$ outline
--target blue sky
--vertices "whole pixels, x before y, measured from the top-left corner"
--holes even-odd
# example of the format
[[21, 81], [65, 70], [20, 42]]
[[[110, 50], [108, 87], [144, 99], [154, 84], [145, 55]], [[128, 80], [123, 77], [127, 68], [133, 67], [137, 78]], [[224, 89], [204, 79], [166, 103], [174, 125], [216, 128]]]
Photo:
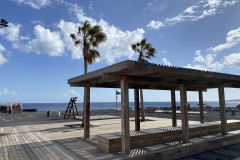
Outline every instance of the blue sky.
[[[67, 79], [83, 74], [83, 70], [82, 48], [74, 46], [73, 42], [69, 37], [70, 33], [77, 33], [77, 27], [87, 20], [93, 25], [100, 24], [107, 35], [107, 41], [101, 44], [98, 49], [102, 56], [97, 62], [89, 66], [89, 72], [124, 60], [137, 60], [137, 54], [132, 51], [130, 47], [131, 43], [138, 42], [144, 37], [157, 49], [156, 57], [150, 61], [153, 63], [192, 68], [234, 74], [239, 74], [240, 62], [240, 0], [150, 0], [149, 1], [137, 0], [125, 1], [127, 0], [87, 0], [83, 1], [77, 0], [2, 0], [0, 3], [1, 8], [0, 13], [0, 17], [9, 21], [9, 28], [0, 28], [0, 72], [1, 76], [0, 85], [0, 102], [10, 101], [33, 102], [68, 102], [70, 97], [78, 95], [80, 103], [82, 101], [83, 89], [81, 88], [70, 87], [67, 83]], [[115, 101], [115, 89], [103, 89], [93, 88], [91, 91], [91, 102], [111, 101]], [[144, 90], [144, 97], [145, 101], [170, 101], [170, 91], [158, 91]], [[240, 99], [240, 89], [226, 89], [226, 99]], [[204, 100], [217, 100], [218, 97], [216, 88], [204, 93]], [[188, 92], [188, 100], [193, 101], [198, 100], [198, 95], [194, 92]], [[130, 89], [130, 101], [133, 101], [133, 91]], [[177, 92], [177, 100], [179, 100], [179, 92]]]

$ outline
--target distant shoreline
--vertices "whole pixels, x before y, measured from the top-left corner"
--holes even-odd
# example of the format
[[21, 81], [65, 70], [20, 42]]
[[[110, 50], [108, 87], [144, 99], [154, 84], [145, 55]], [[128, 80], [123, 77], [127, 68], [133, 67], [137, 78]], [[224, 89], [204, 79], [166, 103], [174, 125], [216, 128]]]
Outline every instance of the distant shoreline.
[[[67, 103], [69, 102], [22, 102], [20, 103], [27, 104], [49, 104], [54, 103], [56, 104]], [[171, 103], [171, 101], [143, 101], [146, 103]], [[90, 102], [93, 103], [116, 103], [116, 101], [112, 102]], [[235, 99], [231, 100], [224, 100], [227, 101], [239, 101], [240, 103], [240, 99]], [[218, 100], [214, 100], [216, 101], [203, 101], [206, 102], [218, 102]], [[187, 101], [189, 102], [193, 102], [195, 103], [199, 101]], [[130, 101], [129, 103], [134, 103], [134, 101]], [[180, 101], [176, 101], [176, 103], [180, 103]], [[84, 103], [82, 102], [78, 102], [77, 100], [77, 103]], [[120, 103], [119, 100], [118, 103]]]

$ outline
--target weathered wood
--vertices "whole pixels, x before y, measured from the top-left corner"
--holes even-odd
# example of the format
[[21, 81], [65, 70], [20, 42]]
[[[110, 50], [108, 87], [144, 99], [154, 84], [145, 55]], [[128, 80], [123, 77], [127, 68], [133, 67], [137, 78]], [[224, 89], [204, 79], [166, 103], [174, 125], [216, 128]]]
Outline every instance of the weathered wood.
[[204, 123], [204, 114], [203, 101], [203, 95], [202, 90], [199, 90], [199, 100], [200, 114], [200, 122], [203, 123]]
[[144, 105], [143, 92], [141, 88], [140, 90], [140, 94], [141, 108], [141, 120], [144, 121], [145, 121], [145, 112]]
[[[199, 70], [164, 66], [148, 63], [149, 64], [131, 61], [124, 61], [89, 73], [73, 78], [69, 79], [68, 82], [71, 86], [80, 86], [84, 87], [86, 84], [90, 84], [92, 88], [93, 87], [102, 87], [115, 86], [115, 89], [119, 84], [114, 82], [119, 81], [119, 77], [126, 75], [130, 77], [130, 81], [134, 81], [140, 87], [140, 82], [152, 82], [148, 85], [153, 87], [150, 88], [158, 88], [159, 86], [170, 87], [170, 89], [174, 89], [171, 85], [180, 85], [181, 80], [190, 82], [188, 86], [187, 85], [187, 90], [193, 90], [199, 88], [217, 88], [224, 80], [224, 86], [227, 87], [227, 86], [236, 88], [240, 88], [240, 76], [235, 75], [212, 72], [201, 71]], [[129, 84], [129, 88], [135, 88], [136, 86]]]
[[89, 139], [90, 135], [90, 86], [86, 86], [84, 89], [85, 98], [84, 103], [84, 111], [85, 109], [84, 114], [84, 139]]
[[228, 134], [227, 125], [226, 109], [225, 102], [224, 88], [225, 87], [221, 86], [218, 88], [219, 98], [220, 114], [221, 121], [221, 125], [222, 135], [226, 135]]
[[[181, 133], [181, 129], [177, 130], [173, 128], [172, 130], [168, 127], [167, 127], [160, 128], [154, 128], [154, 130], [144, 129], [140, 131], [142, 132], [131, 132], [130, 137], [130, 149], [143, 147], [147, 146], [151, 146], [159, 144], [169, 143], [176, 141], [181, 141], [182, 139]], [[111, 153], [117, 152], [121, 151], [121, 135], [119, 135], [115, 133], [109, 133], [107, 134], [102, 134], [98, 136], [98, 148], [106, 152]], [[221, 132], [221, 123], [217, 121], [218, 122], [207, 122], [203, 125], [194, 125], [189, 128], [189, 135], [191, 139], [193, 138], [200, 137], [205, 136], [210, 135], [217, 134]], [[240, 129], [240, 121], [239, 121], [232, 120], [228, 121], [228, 127], [229, 131], [238, 130]], [[138, 134], [140, 133], [145, 133], [143, 134]]]
[[172, 114], [172, 125], [173, 127], [177, 126], [177, 122], [176, 111], [176, 101], [175, 94], [175, 90], [171, 90], [171, 100]]
[[183, 141], [184, 143], [188, 143], [189, 141], [189, 132], [188, 117], [188, 113], [187, 100], [187, 96], [185, 84], [181, 84], [180, 87], [180, 91], [181, 107], [181, 111], [182, 127]]
[[138, 131], [140, 130], [140, 116], [139, 101], [139, 89], [134, 89], [134, 96], [135, 110], [135, 130]]
[[[84, 92], [83, 101], [83, 105], [82, 118], [82, 127], [84, 127], [84, 120], [85, 110], [85, 106], [84, 108], [85, 104], [85, 94]], [[85, 88], [84, 91], [85, 93]]]
[[130, 134], [129, 117], [129, 100], [128, 85], [128, 81], [126, 77], [124, 75], [121, 81], [121, 110], [122, 114], [121, 115], [122, 133], [122, 154], [124, 155], [128, 155], [130, 152]]

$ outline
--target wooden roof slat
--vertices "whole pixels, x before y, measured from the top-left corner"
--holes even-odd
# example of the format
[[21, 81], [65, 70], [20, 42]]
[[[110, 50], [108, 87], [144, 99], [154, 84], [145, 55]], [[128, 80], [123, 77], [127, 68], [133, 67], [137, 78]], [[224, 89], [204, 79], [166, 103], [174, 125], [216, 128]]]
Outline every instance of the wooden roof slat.
[[124, 61], [119, 63], [118, 63], [89, 73], [69, 79], [67, 83], [71, 85], [69, 86], [83, 87], [88, 84], [92, 87], [114, 88], [118, 88], [120, 85], [119, 81], [120, 81], [122, 76], [127, 76], [129, 80], [129, 87], [132, 88], [137, 87], [145, 89], [170, 89], [177, 88], [181, 83], [185, 82], [189, 90], [210, 88], [217, 88], [220, 84], [228, 87], [240, 88], [240, 76], [222, 73], [211, 72], [207, 71], [203, 71], [192, 69], [173, 67], [166, 66], [148, 63], [144, 63], [132, 61]]

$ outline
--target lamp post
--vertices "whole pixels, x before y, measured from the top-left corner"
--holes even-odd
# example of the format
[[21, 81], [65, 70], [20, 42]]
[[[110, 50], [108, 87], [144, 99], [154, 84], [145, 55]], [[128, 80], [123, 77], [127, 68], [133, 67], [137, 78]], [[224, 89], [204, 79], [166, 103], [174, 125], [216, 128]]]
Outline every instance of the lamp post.
[[0, 28], [7, 27], [9, 26], [7, 25], [8, 23], [9, 22], [3, 19], [1, 19]]

